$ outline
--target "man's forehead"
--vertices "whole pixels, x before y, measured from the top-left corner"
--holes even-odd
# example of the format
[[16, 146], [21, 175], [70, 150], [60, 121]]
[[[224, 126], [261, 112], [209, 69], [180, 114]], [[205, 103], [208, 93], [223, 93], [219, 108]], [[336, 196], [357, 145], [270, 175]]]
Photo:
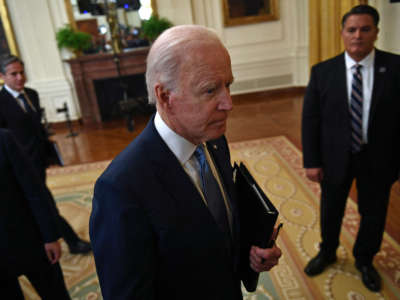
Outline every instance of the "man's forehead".
[[13, 63], [12, 63], [6, 66], [6, 71], [18, 71], [22, 70], [22, 71], [24, 70], [24, 66], [20, 63], [19, 62], [15, 62]]
[[203, 53], [206, 54], [202, 57], [196, 56], [187, 57], [182, 64], [182, 70], [185, 72], [195, 73], [202, 76], [210, 78], [220, 77], [222, 75], [226, 75], [227, 72], [231, 73], [231, 67], [230, 63], [229, 56], [217, 54], [214, 51], [212, 54], [213, 57], [209, 57], [210, 53]]
[[367, 14], [352, 14], [354, 15], [350, 15], [346, 20], [344, 24], [345, 27], [349, 26], [362, 25], [360, 26], [370, 25], [375, 26], [374, 23], [373, 17], [371, 15]]

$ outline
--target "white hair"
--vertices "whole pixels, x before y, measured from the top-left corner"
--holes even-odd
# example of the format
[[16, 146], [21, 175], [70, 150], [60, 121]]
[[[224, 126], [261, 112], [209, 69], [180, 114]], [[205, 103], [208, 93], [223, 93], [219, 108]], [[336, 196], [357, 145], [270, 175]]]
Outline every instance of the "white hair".
[[182, 62], [185, 55], [190, 55], [190, 53], [185, 53], [194, 42], [209, 43], [217, 43], [223, 46], [219, 38], [215, 32], [203, 26], [197, 25], [182, 25], [178, 26], [175, 26], [163, 32], [153, 44], [147, 57], [146, 80], [149, 102], [151, 104], [156, 104], [156, 97], [154, 88], [157, 83], [163, 84], [166, 89], [173, 90], [177, 88], [181, 62]]

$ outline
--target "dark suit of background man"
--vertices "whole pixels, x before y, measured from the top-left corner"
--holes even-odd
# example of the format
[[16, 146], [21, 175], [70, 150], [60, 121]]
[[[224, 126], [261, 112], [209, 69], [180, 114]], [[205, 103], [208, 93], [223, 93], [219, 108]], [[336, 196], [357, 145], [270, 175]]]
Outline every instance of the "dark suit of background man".
[[[18, 57], [11, 55], [5, 55], [0, 62], [0, 78], [4, 80], [4, 86], [0, 92], [0, 128], [5, 128], [10, 130], [14, 135], [16, 139], [22, 146], [24, 151], [31, 160], [42, 182], [45, 184], [46, 180], [47, 155], [46, 146], [48, 137], [44, 128], [41, 122], [41, 114], [38, 94], [35, 90], [25, 87], [26, 80], [23, 63]], [[90, 244], [80, 239], [67, 222], [57, 211], [60, 233], [68, 245], [71, 253], [88, 253], [91, 249]], [[56, 203], [51, 195], [47, 198], [50, 199], [56, 211]], [[25, 100], [20, 99], [22, 94]]]
[[58, 241], [59, 235], [50, 203], [46, 198], [50, 194], [45, 192], [46, 187], [38, 179], [31, 162], [17, 143], [13, 135], [7, 129], [0, 129], [0, 240], [0, 299], [24, 299], [18, 280], [18, 275], [26, 275], [42, 299], [70, 299], [64, 283], [63, 275], [58, 261], [61, 255], [61, 248]]
[[[355, 6], [342, 19], [342, 37], [346, 52], [314, 66], [311, 71], [311, 78], [305, 94], [303, 113], [302, 134], [304, 165], [308, 179], [321, 183], [321, 236], [320, 253], [306, 265], [305, 272], [310, 276], [320, 274], [328, 265], [336, 261], [336, 250], [339, 244], [339, 235], [347, 197], [354, 178], [358, 193], [358, 210], [361, 216], [360, 225], [353, 251], [357, 268], [361, 273], [363, 282], [368, 289], [375, 291], [381, 290], [381, 280], [372, 263], [375, 255], [379, 251], [383, 235], [391, 186], [399, 176], [400, 164], [400, 56], [374, 49], [374, 44], [377, 39], [379, 16], [375, 9], [366, 5]], [[361, 65], [361, 82], [356, 72], [356, 64]]]
[[[146, 79], [150, 103], [156, 103], [157, 113], [150, 121], [144, 130], [111, 164], [96, 182], [89, 230], [100, 284], [104, 299], [220, 299], [233, 300], [242, 299], [240, 283], [241, 275], [238, 271], [239, 229], [238, 214], [227, 142], [224, 135], [228, 113], [233, 107], [229, 87], [233, 80], [229, 54], [216, 35], [204, 27], [187, 25], [174, 27], [166, 31], [154, 42], [147, 59]], [[280, 249], [276, 247], [266, 250], [255, 247], [251, 248], [251, 267], [258, 272], [268, 270], [277, 263], [281, 254]], [[219, 189], [203, 194], [198, 161], [194, 153], [198, 146], [202, 147], [217, 180], [212, 180]], [[219, 205], [221, 216], [213, 218], [211, 203]]]

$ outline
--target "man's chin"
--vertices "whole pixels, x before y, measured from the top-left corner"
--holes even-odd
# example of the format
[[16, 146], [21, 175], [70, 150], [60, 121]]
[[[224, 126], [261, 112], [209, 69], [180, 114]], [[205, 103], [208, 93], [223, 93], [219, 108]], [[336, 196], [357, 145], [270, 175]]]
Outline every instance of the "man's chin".
[[219, 130], [214, 130], [213, 132], [208, 135], [208, 139], [206, 140], [214, 140], [219, 138], [224, 135], [226, 130], [226, 126], [224, 126], [218, 129]]

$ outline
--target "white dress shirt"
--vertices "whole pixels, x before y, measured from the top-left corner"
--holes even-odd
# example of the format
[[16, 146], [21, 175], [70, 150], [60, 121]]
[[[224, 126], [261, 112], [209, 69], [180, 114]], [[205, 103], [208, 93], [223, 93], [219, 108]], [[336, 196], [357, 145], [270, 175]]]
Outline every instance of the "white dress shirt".
[[358, 63], [349, 56], [347, 52], [345, 52], [345, 59], [346, 69], [347, 83], [348, 101], [350, 107], [353, 73], [355, 72], [355, 68], [352, 68], [357, 64], [362, 65], [361, 71], [362, 77], [362, 81], [363, 89], [362, 87], [363, 97], [362, 127], [363, 137], [363, 142], [368, 144], [368, 124], [371, 101], [374, 79], [374, 69], [375, 49], [373, 49], [364, 59], [358, 62]]
[[[201, 196], [204, 203], [208, 206], [207, 202], [204, 195], [201, 187], [202, 185], [200, 173], [200, 164], [193, 154], [197, 147], [198, 146], [193, 144], [173, 131], [162, 119], [157, 111], [154, 121], [154, 124], [157, 131], [162, 139], [178, 160], [183, 168], [192, 180]], [[210, 166], [212, 172], [220, 188], [227, 211], [229, 225], [232, 231], [232, 216], [231, 209], [229, 204], [228, 197], [212, 158], [208, 152], [207, 147], [204, 147], [206, 158]]]
[[21, 94], [23, 94], [28, 104], [34, 112], [35, 111], [36, 111], [35, 107], [34, 107], [26, 93], [23, 91], [19, 92], [12, 89], [8, 86], [5, 84], [3, 88], [5, 88], [16, 100], [18, 104], [24, 111], [25, 112], [27, 112], [25, 106], [24, 101], [17, 97]]
[[167, 145], [168, 147], [176, 157], [184, 169], [193, 181], [197, 188], [203, 197], [201, 187], [201, 179], [199, 174], [197, 170], [199, 169], [197, 160], [193, 155], [194, 152], [197, 146], [188, 141], [170, 129], [167, 125], [162, 119], [158, 112], [157, 112], [154, 120], [154, 124], [156, 129], [160, 135], [162, 139]]

